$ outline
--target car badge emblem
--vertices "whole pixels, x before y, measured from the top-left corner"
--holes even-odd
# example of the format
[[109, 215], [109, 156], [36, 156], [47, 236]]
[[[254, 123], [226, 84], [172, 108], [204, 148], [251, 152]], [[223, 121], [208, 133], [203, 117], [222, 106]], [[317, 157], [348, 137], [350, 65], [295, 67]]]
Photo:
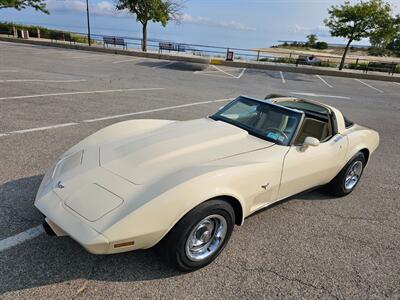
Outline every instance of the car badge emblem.
[[261, 186], [261, 188], [266, 190], [269, 186], [269, 183], [265, 183], [267, 184]]

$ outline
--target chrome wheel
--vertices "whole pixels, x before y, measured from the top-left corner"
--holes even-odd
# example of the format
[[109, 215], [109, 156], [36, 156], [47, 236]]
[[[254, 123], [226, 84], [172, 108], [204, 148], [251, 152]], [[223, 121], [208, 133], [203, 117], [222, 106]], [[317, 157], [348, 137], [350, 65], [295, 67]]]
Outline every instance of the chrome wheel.
[[200, 261], [205, 259], [209, 257], [218, 251], [223, 243], [227, 232], [227, 221], [223, 216], [215, 214], [216, 215], [211, 215], [205, 218], [198, 223], [190, 233], [186, 242], [185, 251], [187, 256], [189, 260], [194, 261]]
[[345, 189], [348, 190], [352, 190], [358, 182], [361, 176], [363, 168], [363, 165], [361, 161], [354, 161], [348, 169], [345, 178]]

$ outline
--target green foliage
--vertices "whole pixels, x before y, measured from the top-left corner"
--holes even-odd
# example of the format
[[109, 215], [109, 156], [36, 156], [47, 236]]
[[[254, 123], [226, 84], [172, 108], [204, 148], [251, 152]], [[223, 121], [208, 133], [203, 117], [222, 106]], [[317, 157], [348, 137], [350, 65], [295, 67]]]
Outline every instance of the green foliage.
[[170, 11], [172, 7], [172, 3], [168, 1], [158, 0], [117, 0], [116, 5], [117, 10], [127, 10], [132, 14], [136, 15], [137, 21], [143, 24], [146, 24], [150, 21], [159, 22], [165, 27], [167, 23], [171, 18]]
[[320, 41], [321, 42], [317, 42], [314, 47], [315, 48], [321, 50], [329, 49], [328, 48], [328, 44], [326, 42]]
[[392, 19], [392, 26], [391, 31], [392, 35], [390, 41], [387, 43], [386, 48], [387, 49], [400, 56], [400, 15], [397, 15], [396, 17]]
[[387, 54], [388, 52], [385, 48], [381, 47], [373, 47], [375, 46], [368, 48], [368, 54], [372, 56], [383, 56]]
[[361, 70], [366, 70], [368, 64], [366, 63], [350, 63], [346, 65], [348, 69]]
[[345, 1], [343, 5], [337, 6], [332, 6], [328, 11], [330, 16], [324, 21], [326, 26], [330, 28], [331, 35], [335, 37], [340, 37], [347, 38], [348, 42], [343, 55], [339, 69], [342, 69], [344, 65], [346, 55], [352, 41], [359, 41], [364, 38], [368, 38], [372, 36], [377, 35], [379, 31], [384, 32], [387, 25], [391, 18], [391, 14], [392, 10], [390, 4], [382, 0], [370, 0], [367, 2], [363, 2], [363, 1], [353, 4], [349, 1]]
[[318, 39], [317, 35], [315, 34], [311, 34], [307, 36], [307, 46], [313, 47], [316, 43]]
[[87, 43], [87, 38], [84, 36], [74, 34], [70, 34], [69, 32], [62, 31], [50, 29], [45, 27], [28, 25], [22, 25], [6, 22], [0, 22], [0, 32], [7, 32], [12, 33], [12, 28], [14, 27], [18, 30], [23, 29], [28, 30], [30, 38], [31, 37], [37, 37], [37, 29], [39, 29], [41, 38], [50, 39], [53, 34], [63, 34], [63, 32], [66, 36], [70, 35], [71, 39], [72, 42], [81, 43]]
[[399, 37], [395, 37], [392, 42], [389, 43], [387, 47], [387, 49], [392, 51], [398, 54], [400, 54], [400, 34]]
[[371, 0], [367, 2], [360, 2], [353, 5], [347, 0], [342, 6], [332, 6], [328, 11], [330, 16], [324, 21], [326, 26], [330, 28], [331, 35], [335, 37], [342, 37], [347, 38], [350, 40], [360, 41], [361, 39], [370, 37], [372, 33], [382, 26], [385, 26], [390, 19], [391, 7], [390, 5], [382, 0]]
[[149, 21], [161, 23], [164, 28], [170, 20], [174, 19], [178, 19], [179, 15], [179, 11], [181, 7], [177, 2], [173, 2], [173, 0], [116, 0], [116, 10], [126, 10], [130, 13], [136, 15], [137, 21], [141, 23], [143, 27], [142, 30], [143, 31], [142, 48], [143, 51], [147, 51], [147, 25]]
[[19, 10], [24, 9], [28, 7], [31, 7], [38, 11], [41, 11], [47, 14], [49, 14], [49, 12], [46, 8], [46, 1], [44, 0], [0, 0], [0, 9], [5, 8], [13, 8]]

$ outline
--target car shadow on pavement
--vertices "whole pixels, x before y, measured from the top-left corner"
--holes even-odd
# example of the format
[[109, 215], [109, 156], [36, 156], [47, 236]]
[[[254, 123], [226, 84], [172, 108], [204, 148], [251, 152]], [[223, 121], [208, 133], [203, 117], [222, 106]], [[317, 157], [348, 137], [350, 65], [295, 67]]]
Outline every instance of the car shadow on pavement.
[[290, 197], [274, 203], [266, 207], [255, 212], [249, 216], [250, 218], [272, 208], [294, 200], [315, 201], [333, 201], [337, 199], [326, 191], [325, 191], [323, 187], [317, 187], [297, 194]]
[[[33, 239], [26, 241], [14, 247], [0, 253], [0, 295], [9, 292], [55, 284], [70, 282], [76, 280], [88, 280], [116, 282], [125, 282], [144, 281], [172, 277], [182, 275], [182, 273], [175, 270], [165, 263], [159, 256], [154, 249], [142, 250], [119, 254], [98, 256], [88, 253], [78, 244], [69, 237], [53, 237], [43, 234]], [[0, 186], [1, 202], [5, 201], [10, 205], [15, 205], [15, 209], [23, 210], [27, 216], [30, 215], [33, 222], [30, 227], [39, 225], [42, 221], [42, 217], [33, 205], [36, 192], [43, 175], [37, 175], [8, 182]], [[313, 200], [329, 200], [333, 198], [319, 190], [300, 194], [283, 201], [284, 202], [294, 199]], [[9, 227], [18, 226], [18, 213], [7, 221]], [[14, 229], [14, 234], [21, 232]], [[271, 208], [275, 204], [265, 209]], [[1, 205], [0, 210], [4, 210]], [[5, 226], [3, 222], [1, 226]]]
[[[96, 256], [87, 252], [78, 244], [69, 237], [54, 237], [42, 234], [37, 237], [0, 252], [0, 295], [9, 292], [82, 279], [102, 281], [127, 282], [151, 280], [175, 276], [182, 274], [165, 264], [154, 249], [137, 251], [112, 255]], [[43, 176], [38, 175], [7, 182], [0, 186], [0, 216], [9, 216], [6, 220], [2, 218], [0, 225], [4, 231], [0, 240], [19, 233], [29, 228], [39, 225], [43, 220], [41, 215], [33, 204], [37, 189]], [[11, 209], [20, 213], [14, 213], [3, 207], [11, 205]], [[21, 223], [20, 217], [29, 224]]]

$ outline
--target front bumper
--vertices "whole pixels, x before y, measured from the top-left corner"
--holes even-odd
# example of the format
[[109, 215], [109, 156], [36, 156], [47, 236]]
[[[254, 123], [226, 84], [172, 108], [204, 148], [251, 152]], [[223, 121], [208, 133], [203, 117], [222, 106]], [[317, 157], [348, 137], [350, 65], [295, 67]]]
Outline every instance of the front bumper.
[[[109, 251], [110, 244], [107, 238], [86, 224], [66, 209], [61, 200], [54, 192], [50, 192], [39, 199], [36, 199], [35, 206], [45, 215], [49, 225], [54, 229], [54, 224], [69, 236], [84, 247], [89, 252], [93, 254], [107, 254]], [[59, 235], [62, 235], [59, 231]], [[55, 230], [56, 234], [57, 230]]]

